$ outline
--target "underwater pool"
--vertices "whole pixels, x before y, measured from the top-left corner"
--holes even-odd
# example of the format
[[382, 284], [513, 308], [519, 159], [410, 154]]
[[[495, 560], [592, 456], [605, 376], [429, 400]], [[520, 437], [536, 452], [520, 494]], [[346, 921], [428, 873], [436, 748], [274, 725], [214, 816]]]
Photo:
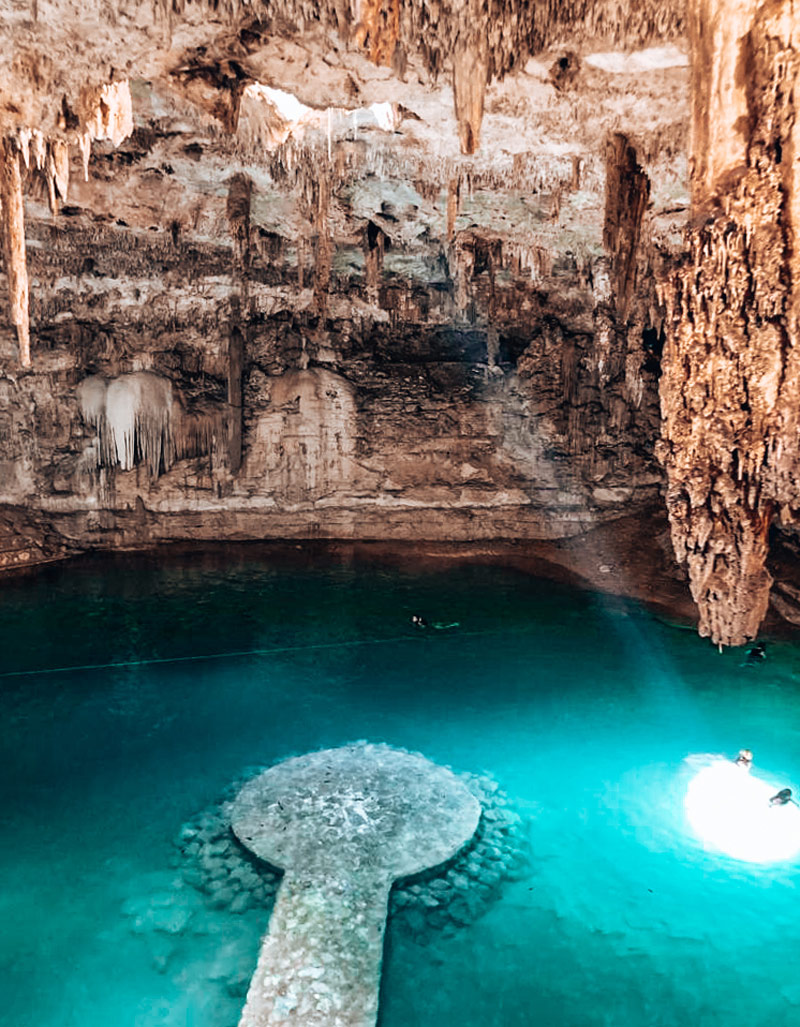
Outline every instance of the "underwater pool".
[[[314, 749], [366, 738], [417, 751], [457, 770], [486, 774], [500, 785], [523, 820], [532, 854], [528, 868], [503, 884], [478, 920], [447, 931], [397, 918], [388, 925], [381, 998], [381, 1027], [686, 1027], [778, 1027], [799, 1024], [800, 863], [748, 864], [705, 851], [686, 821], [682, 802], [692, 771], [687, 755], [752, 748], [760, 773], [797, 790], [800, 779], [800, 645], [771, 642], [767, 663], [743, 669], [741, 652], [720, 653], [690, 631], [667, 625], [634, 604], [614, 601], [495, 566], [357, 560], [316, 552], [240, 548], [227, 556], [183, 556], [159, 567], [154, 557], [80, 561], [5, 583], [0, 594], [0, 816], [0, 1026], [5, 1027], [235, 1027], [267, 917], [265, 910], [214, 908], [183, 882], [177, 832], [199, 811], [211, 807], [248, 768]], [[461, 625], [449, 631], [415, 631], [408, 621], [414, 612]]]

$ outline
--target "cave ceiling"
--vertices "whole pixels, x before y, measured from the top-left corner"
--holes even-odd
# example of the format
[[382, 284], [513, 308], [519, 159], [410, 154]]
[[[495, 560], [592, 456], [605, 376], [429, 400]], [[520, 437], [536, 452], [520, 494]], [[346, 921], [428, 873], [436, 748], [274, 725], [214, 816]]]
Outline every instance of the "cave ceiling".
[[[340, 280], [365, 278], [365, 250], [381, 245], [382, 273], [404, 281], [434, 282], [487, 249], [499, 275], [546, 277], [564, 264], [586, 269], [603, 253], [607, 141], [614, 131], [630, 138], [651, 182], [647, 222], [648, 244], [678, 245], [688, 194], [686, 154], [688, 119], [686, 51], [680, 15], [667, 5], [645, 5], [623, 24], [613, 5], [594, 4], [571, 13], [563, 4], [533, 17], [527, 5], [500, 5], [498, 9], [365, 3], [351, 12], [348, 5], [185, 5], [179, 10], [152, 5], [33, 2], [6, 5], [0, 66], [0, 121], [6, 138], [26, 151], [25, 220], [33, 248], [46, 245], [54, 225], [83, 247], [101, 226], [119, 234], [232, 248], [228, 187], [236, 173], [251, 180], [250, 226], [254, 241], [296, 265], [318, 232], [320, 179], [329, 181], [324, 202], [332, 274]], [[77, 283], [75, 300], [96, 303], [97, 284], [88, 277]], [[30, 132], [42, 134], [40, 169], [28, 154]], [[130, 112], [124, 99], [100, 95], [113, 84], [130, 92]], [[482, 22], [489, 27], [488, 44], [472, 44]], [[296, 304], [309, 283], [298, 280]]]

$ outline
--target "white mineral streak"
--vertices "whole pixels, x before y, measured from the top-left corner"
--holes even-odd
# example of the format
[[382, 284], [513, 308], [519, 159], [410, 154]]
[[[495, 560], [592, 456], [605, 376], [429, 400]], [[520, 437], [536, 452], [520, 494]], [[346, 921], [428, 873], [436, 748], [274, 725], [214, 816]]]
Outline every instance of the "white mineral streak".
[[618, 52], [602, 52], [584, 56], [584, 63], [611, 74], [640, 74], [673, 67], [686, 67], [689, 63], [688, 54], [673, 43], [658, 47], [652, 47], [630, 53]]
[[46, 159], [46, 143], [43, 135], [39, 130], [34, 129], [31, 134], [31, 155], [35, 163], [37, 170], [41, 170], [44, 168]]
[[131, 95], [128, 80], [110, 83], [102, 86], [94, 99], [93, 108], [85, 124], [85, 128], [95, 140], [109, 139], [116, 148], [133, 132], [134, 127]]
[[89, 173], [89, 164], [91, 153], [91, 147], [92, 139], [91, 135], [88, 131], [82, 133], [79, 137], [78, 144], [81, 155], [84, 175], [84, 181], [88, 183]]
[[255, 82], [248, 85], [243, 91], [240, 103], [237, 133], [241, 140], [251, 146], [272, 149], [281, 145], [291, 138], [302, 139], [306, 128], [313, 128], [325, 134], [330, 152], [333, 136], [354, 130], [356, 124], [362, 127], [374, 125], [386, 132], [394, 132], [403, 118], [396, 103], [374, 103], [368, 107], [353, 109], [332, 107], [320, 110], [306, 106], [291, 93]]
[[151, 372], [140, 371], [120, 376], [109, 382], [99, 376], [88, 377], [78, 386], [78, 397], [84, 421], [98, 432], [97, 466], [118, 466], [123, 470], [131, 470], [137, 461], [145, 462], [152, 476], [157, 476], [161, 468], [168, 469], [174, 461], [176, 450], [173, 421], [173, 395], [171, 382]]
[[368, 109], [372, 114], [378, 127], [384, 131], [389, 132], [393, 132], [398, 128], [399, 124], [402, 120], [402, 115], [398, 112], [397, 105], [389, 102], [379, 103], [375, 102]]

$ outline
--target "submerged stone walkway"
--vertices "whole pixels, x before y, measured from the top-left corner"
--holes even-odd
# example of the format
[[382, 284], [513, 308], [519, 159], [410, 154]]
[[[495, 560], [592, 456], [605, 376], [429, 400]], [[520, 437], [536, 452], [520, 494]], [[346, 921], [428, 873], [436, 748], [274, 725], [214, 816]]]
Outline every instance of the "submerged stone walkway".
[[363, 743], [292, 758], [268, 770], [244, 786], [233, 804], [232, 827], [239, 840], [257, 856], [285, 871], [243, 1011], [239, 1027], [375, 1027], [384, 934], [389, 894], [393, 881], [447, 862], [472, 838], [480, 817], [480, 803], [454, 774], [422, 757], [386, 746]]

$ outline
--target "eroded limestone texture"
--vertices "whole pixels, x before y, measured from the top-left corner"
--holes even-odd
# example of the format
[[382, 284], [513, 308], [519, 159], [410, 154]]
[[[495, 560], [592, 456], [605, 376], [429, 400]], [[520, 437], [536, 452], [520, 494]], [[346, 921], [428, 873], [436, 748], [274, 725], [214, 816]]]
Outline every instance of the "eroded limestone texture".
[[240, 1022], [241, 1027], [266, 1027], [271, 1024], [368, 1027], [376, 1022], [384, 929], [392, 881], [449, 861], [474, 835], [480, 816], [480, 804], [455, 775], [421, 757], [385, 746], [361, 744], [290, 759], [266, 771], [243, 788], [232, 805], [232, 827], [239, 841], [261, 859], [285, 871]]
[[[626, 281], [651, 282], [651, 260], [674, 249], [685, 190], [686, 72], [680, 55], [645, 74], [609, 73], [581, 62], [584, 49], [681, 37], [681, 6], [645, 3], [631, 13], [606, 1], [541, 9], [517, 4], [479, 10], [464, 4], [270, 5], [181, 5], [180, 11], [87, 3], [65, 14], [61, 0], [49, 0], [0, 26], [0, 130], [20, 179], [12, 189], [26, 222], [5, 268], [12, 296], [12, 331], [0, 329], [0, 502], [42, 514], [65, 548], [144, 545], [171, 539], [289, 537], [471, 539], [564, 537], [654, 503], [663, 478], [651, 452], [658, 424], [655, 363], [644, 332], [658, 335], [663, 314], [646, 284], [621, 313], [614, 295], [620, 247], [606, 233], [606, 138], [613, 127], [624, 133], [654, 188], [623, 247]], [[134, 452], [105, 444], [101, 427], [82, 417], [78, 389], [85, 379], [130, 383], [140, 374], [157, 375], [174, 399], [162, 432], [121, 430]], [[553, 54], [569, 38], [578, 74], [553, 82]], [[28, 307], [33, 336], [31, 371], [21, 374], [17, 326], [24, 333]]]
[[797, 115], [797, 94], [800, 87], [800, 51], [796, 5], [789, 0], [764, 6], [732, 0], [721, 4], [695, 0], [692, 10], [694, 77], [693, 142], [693, 220], [689, 254], [665, 292], [669, 329], [661, 381], [661, 404], [665, 421], [661, 451], [669, 476], [668, 506], [677, 558], [688, 566], [693, 596], [700, 612], [700, 632], [720, 644], [737, 645], [755, 637], [766, 612], [772, 580], [766, 568], [769, 529], [776, 511], [788, 522], [796, 515], [800, 490], [800, 259], [797, 242], [800, 237], [800, 119]]

